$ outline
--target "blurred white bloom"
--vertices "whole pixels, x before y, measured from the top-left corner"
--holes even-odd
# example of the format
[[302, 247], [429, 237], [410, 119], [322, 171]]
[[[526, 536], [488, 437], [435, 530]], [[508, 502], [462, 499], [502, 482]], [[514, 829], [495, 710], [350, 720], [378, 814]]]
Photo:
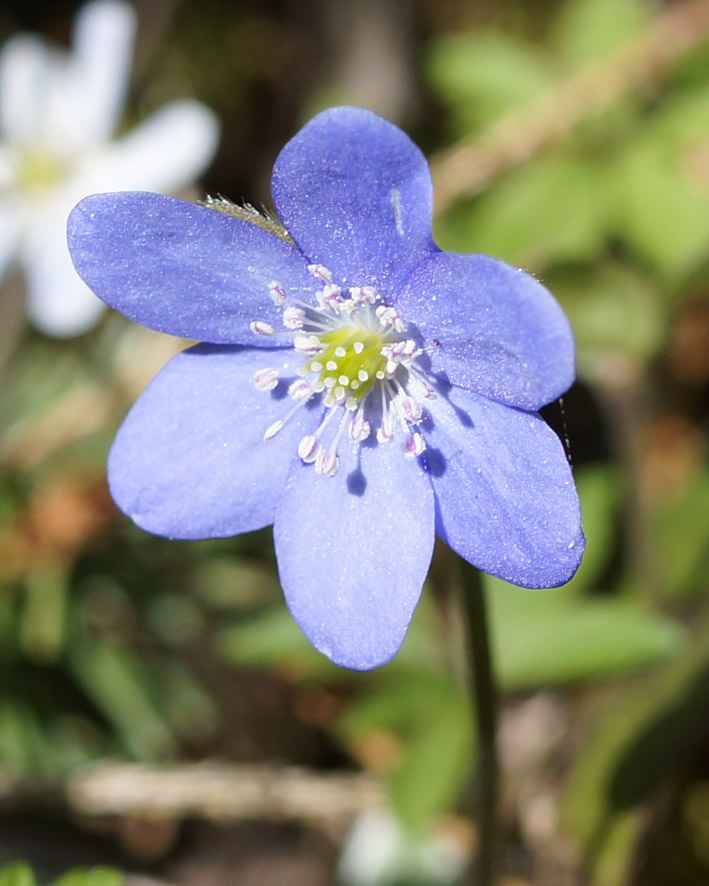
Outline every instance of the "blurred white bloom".
[[383, 809], [365, 812], [358, 817], [348, 835], [338, 864], [338, 880], [345, 886], [388, 886], [395, 883], [431, 884], [431, 886], [449, 886], [456, 881], [464, 869], [469, 855], [469, 848], [459, 833], [441, 827], [430, 835], [420, 836], [409, 833], [391, 812]]
[[15, 259], [24, 267], [28, 298], [27, 311], [32, 324], [49, 335], [70, 336], [82, 333], [95, 323], [104, 307], [74, 271], [65, 241], [66, 217], [76, 201], [97, 191], [146, 190], [169, 193], [187, 186], [211, 161], [218, 139], [218, 126], [212, 111], [196, 101], [176, 101], [166, 105], [130, 132], [113, 142], [112, 137], [120, 121], [129, 77], [136, 23], [134, 8], [119, 0], [95, 0], [83, 6], [76, 16], [72, 53], [65, 53], [34, 36], [21, 34], [10, 39], [0, 50], [0, 280]]

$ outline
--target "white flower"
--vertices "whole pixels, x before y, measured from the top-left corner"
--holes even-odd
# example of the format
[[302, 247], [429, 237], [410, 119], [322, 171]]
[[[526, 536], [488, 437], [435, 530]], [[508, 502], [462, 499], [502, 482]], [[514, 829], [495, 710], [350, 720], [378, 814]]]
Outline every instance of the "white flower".
[[95, 0], [82, 7], [76, 17], [72, 53], [66, 53], [31, 35], [15, 35], [0, 50], [0, 280], [15, 260], [24, 268], [28, 296], [27, 313], [34, 326], [55, 337], [81, 334], [95, 323], [104, 307], [74, 271], [65, 240], [66, 217], [77, 200], [96, 191], [141, 190], [171, 193], [189, 184], [211, 161], [218, 139], [218, 126], [212, 111], [196, 101], [175, 101], [165, 106], [133, 130], [116, 140], [111, 140], [121, 118], [129, 77], [136, 23], [134, 8], [119, 0]]
[[442, 825], [431, 832], [421, 835], [409, 833], [393, 814], [385, 809], [372, 809], [361, 814], [351, 827], [341, 854], [338, 867], [339, 881], [347, 886], [383, 886], [395, 883], [434, 883], [444, 886], [457, 882], [466, 864], [469, 852], [464, 833], [458, 828]]

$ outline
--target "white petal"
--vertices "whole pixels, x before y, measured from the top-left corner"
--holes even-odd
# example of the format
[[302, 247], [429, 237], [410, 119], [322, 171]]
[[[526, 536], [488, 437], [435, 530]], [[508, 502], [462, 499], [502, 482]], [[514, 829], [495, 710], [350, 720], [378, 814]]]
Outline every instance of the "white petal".
[[12, 203], [3, 201], [0, 205], [0, 281], [4, 276], [17, 248], [20, 230], [17, 214], [15, 207]]
[[0, 51], [0, 130], [9, 141], [21, 144], [36, 140], [39, 134], [44, 114], [47, 81], [51, 64], [47, 47], [41, 40], [32, 36], [22, 34], [8, 40]]
[[80, 104], [76, 114], [76, 124], [80, 130], [77, 140], [84, 144], [96, 144], [108, 139], [120, 121], [129, 79], [137, 21], [134, 9], [122, 0], [96, 0], [80, 8], [75, 21], [73, 52], [70, 64], [75, 94]]
[[57, 337], [70, 337], [83, 333], [96, 323], [105, 306], [88, 288], [79, 277], [73, 266], [66, 243], [64, 217], [51, 216], [24, 245], [23, 253], [27, 290], [27, 309], [29, 318], [35, 327], [46, 334]]
[[207, 107], [196, 101], [174, 101], [160, 109], [134, 130], [111, 146], [81, 183], [86, 194], [99, 191], [128, 190], [146, 190], [167, 193], [173, 192], [192, 182], [205, 168], [213, 156], [218, 142], [219, 126], [214, 115]]
[[4, 192], [7, 194], [13, 187], [16, 175], [16, 152], [11, 149], [6, 145], [0, 143], [0, 193]]

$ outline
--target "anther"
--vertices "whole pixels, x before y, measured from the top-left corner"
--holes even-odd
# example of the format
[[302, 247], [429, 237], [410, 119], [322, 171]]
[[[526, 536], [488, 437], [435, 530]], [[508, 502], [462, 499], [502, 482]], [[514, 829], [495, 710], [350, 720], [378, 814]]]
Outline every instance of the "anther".
[[306, 463], [312, 463], [315, 459], [318, 451], [319, 445], [316, 435], [311, 434], [303, 437], [299, 442], [297, 449], [298, 456]]
[[339, 465], [339, 459], [335, 451], [321, 448], [318, 452], [315, 461], [315, 470], [320, 474], [324, 476], [333, 476], [336, 472]]
[[358, 304], [374, 304], [377, 299], [377, 293], [375, 287], [367, 286], [362, 287], [352, 287], [349, 291], [351, 299]]
[[393, 425], [391, 417], [387, 411], [382, 418], [382, 423], [380, 427], [377, 431], [377, 440], [381, 443], [390, 442], [393, 438]]
[[277, 370], [270, 368], [266, 368], [256, 372], [252, 379], [253, 383], [257, 390], [262, 391], [269, 391], [274, 389], [278, 383], [279, 374]]
[[360, 442], [368, 438], [370, 434], [370, 424], [364, 419], [364, 410], [360, 407], [357, 411], [352, 420], [349, 427], [349, 435], [351, 439]]
[[265, 336], [273, 335], [274, 331], [272, 326], [264, 321], [252, 321], [250, 324], [250, 328], [252, 332], [258, 335]]
[[285, 421], [283, 420], [278, 420], [269, 426], [266, 430], [263, 437], [264, 441], [267, 441], [271, 439], [284, 427]]
[[311, 264], [307, 266], [307, 270], [315, 277], [327, 283], [329, 283], [332, 279], [332, 272], [321, 264]]
[[293, 329], [297, 329], [302, 327], [306, 320], [306, 314], [303, 308], [291, 305], [288, 305], [283, 312], [283, 324], [288, 328]]
[[309, 382], [304, 379], [298, 379], [289, 386], [288, 393], [291, 398], [297, 403], [301, 404], [306, 402], [313, 396], [314, 392], [313, 386]]
[[337, 313], [344, 300], [342, 296], [340, 287], [334, 284], [328, 284], [320, 291], [316, 293], [316, 297], [319, 307], [324, 310], [329, 309]]
[[278, 283], [274, 281], [269, 284], [268, 287], [269, 293], [273, 302], [277, 307], [285, 303], [287, 296], [285, 289]]
[[421, 434], [417, 432], [408, 434], [402, 448], [406, 458], [413, 458], [421, 454], [426, 448], [425, 442]]
[[317, 336], [306, 334], [297, 334], [294, 339], [294, 348], [298, 353], [306, 355], [314, 355], [320, 349], [320, 342]]

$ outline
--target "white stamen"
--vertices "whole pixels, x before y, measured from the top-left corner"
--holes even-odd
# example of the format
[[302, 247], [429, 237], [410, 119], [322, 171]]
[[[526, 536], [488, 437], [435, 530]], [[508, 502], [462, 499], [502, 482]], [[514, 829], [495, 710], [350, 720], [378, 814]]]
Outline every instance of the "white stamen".
[[252, 381], [257, 390], [262, 391], [269, 391], [274, 389], [278, 383], [279, 374], [277, 370], [270, 368], [265, 368], [258, 371], [254, 374]]
[[335, 451], [321, 448], [318, 452], [315, 461], [315, 468], [316, 472], [324, 476], [333, 476], [336, 472], [339, 465], [339, 459]]
[[356, 354], [361, 354], [364, 348], [364, 344], [360, 341], [356, 341], [353, 345], [353, 349]]
[[269, 426], [266, 430], [263, 437], [264, 441], [267, 441], [273, 438], [283, 427], [285, 423], [285, 420], [278, 420]]
[[342, 358], [346, 356], [347, 352], [345, 348], [341, 346], [337, 346], [335, 350], [335, 356]]
[[383, 328], [392, 327], [398, 332], [402, 332], [405, 327], [402, 318], [395, 308], [388, 306], [380, 305], [375, 310], [375, 315]]
[[329, 284], [316, 294], [316, 298], [319, 306], [323, 311], [329, 309], [337, 312], [344, 301], [342, 296], [340, 287], [334, 284]]
[[287, 296], [285, 289], [278, 283], [274, 281], [268, 285], [269, 293], [273, 302], [277, 307], [285, 303]]
[[369, 374], [366, 370], [362, 369], [361, 368], [358, 372], [358, 380], [363, 383], [369, 380]]
[[331, 372], [337, 370], [338, 366], [337, 362], [333, 360], [329, 360], [325, 365], [326, 370]]
[[346, 375], [339, 375], [338, 380], [339, 384], [347, 388], [350, 384], [350, 380], [348, 376]]
[[311, 264], [306, 268], [313, 276], [327, 283], [329, 283], [332, 279], [332, 272], [322, 265], [320, 264]]
[[425, 442], [421, 434], [415, 431], [414, 433], [407, 435], [405, 442], [402, 447], [404, 454], [406, 458], [413, 458], [421, 454], [426, 448]]
[[252, 321], [250, 324], [250, 328], [252, 332], [258, 335], [265, 336], [273, 335], [274, 331], [272, 326], [264, 321]]
[[303, 308], [291, 305], [288, 305], [283, 312], [283, 323], [287, 328], [294, 329], [301, 328], [306, 320], [306, 314]]
[[288, 393], [291, 398], [297, 403], [301, 404], [306, 402], [315, 394], [312, 384], [304, 379], [298, 379], [289, 386]]
[[397, 395], [393, 400], [393, 407], [397, 415], [403, 420], [410, 423], [417, 423], [421, 420], [422, 414], [422, 409], [419, 403], [412, 397], [402, 392]]
[[339, 304], [337, 309], [338, 313], [342, 314], [349, 317], [352, 316], [358, 312], [359, 306], [351, 299], [345, 299]]
[[358, 304], [374, 304], [378, 297], [376, 290], [370, 286], [365, 286], [363, 287], [353, 287], [349, 290], [352, 301]]
[[421, 396], [427, 399], [436, 399], [437, 396], [433, 388], [422, 378], [417, 374], [412, 374], [409, 378], [408, 386], [416, 395]]
[[320, 341], [316, 335], [297, 334], [294, 339], [294, 348], [298, 354], [313, 355], [320, 349]]
[[297, 451], [299, 457], [306, 463], [311, 463], [315, 460], [319, 446], [317, 436], [311, 434], [303, 437], [298, 444]]
[[360, 407], [357, 411], [352, 420], [349, 427], [349, 436], [354, 440], [360, 442], [368, 438], [370, 434], [370, 424], [364, 419], [364, 410]]
[[388, 411], [383, 414], [382, 423], [377, 432], [377, 440], [381, 443], [390, 442], [393, 438], [393, 422]]

